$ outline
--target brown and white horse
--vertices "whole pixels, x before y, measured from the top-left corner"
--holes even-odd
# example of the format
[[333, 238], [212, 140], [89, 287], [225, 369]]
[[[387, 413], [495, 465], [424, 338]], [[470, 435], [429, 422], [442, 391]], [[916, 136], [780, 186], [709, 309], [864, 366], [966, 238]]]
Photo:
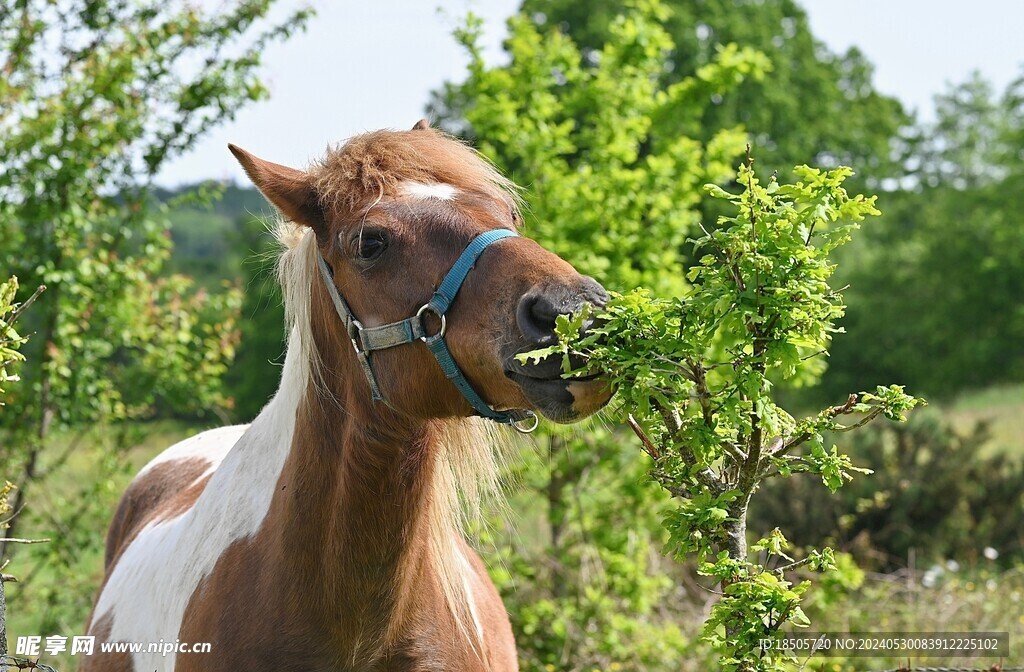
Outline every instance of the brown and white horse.
[[[495, 480], [495, 468], [486, 420], [469, 417], [473, 410], [420, 341], [373, 352], [372, 363], [383, 401], [372, 401], [369, 383], [325, 282], [332, 282], [364, 326], [373, 327], [407, 318], [423, 306], [470, 241], [486, 230], [516, 229], [520, 219], [514, 187], [472, 150], [419, 122], [411, 132], [379, 131], [355, 137], [306, 171], [284, 167], [231, 148], [253, 182], [286, 219], [278, 234], [285, 246], [279, 265], [289, 329], [288, 349], [279, 390], [251, 425], [210, 430], [169, 448], [140, 471], [121, 500], [108, 534], [105, 578], [87, 628], [98, 639], [95, 654], [83, 658], [83, 671], [314, 670], [517, 670], [516, 653], [508, 617], [479, 557], [467, 545], [460, 529], [460, 505]], [[481, 253], [445, 318], [447, 347], [473, 389], [494, 409], [531, 409], [562, 423], [587, 416], [606, 404], [610, 393], [601, 379], [562, 380], [555, 361], [527, 367], [513, 356], [553, 342], [554, 317], [606, 298], [602, 287], [526, 237], [508, 237]], [[136, 642], [141, 652], [100, 653], [100, 642]], [[319, 255], [331, 269], [332, 277], [318, 274]], [[426, 328], [437, 331], [441, 322], [428, 312]], [[210, 643], [210, 653], [191, 652], [195, 643]]]

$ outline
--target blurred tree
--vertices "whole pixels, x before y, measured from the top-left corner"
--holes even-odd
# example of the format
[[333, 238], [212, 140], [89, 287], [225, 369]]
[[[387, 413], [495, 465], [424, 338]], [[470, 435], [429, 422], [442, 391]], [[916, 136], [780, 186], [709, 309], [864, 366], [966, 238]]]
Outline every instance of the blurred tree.
[[37, 335], [28, 345], [23, 385], [8, 398], [9, 409], [0, 420], [0, 461], [10, 465], [18, 487], [12, 503], [16, 509], [29, 484], [40, 475], [40, 457], [56, 428], [87, 428], [110, 420], [147, 415], [157, 404], [180, 410], [206, 411], [226, 402], [219, 383], [235, 345], [234, 316], [240, 299], [237, 290], [214, 293], [193, 290], [191, 281], [183, 276], [157, 277], [170, 249], [165, 209], [150, 199], [151, 180], [169, 160], [191, 147], [203, 133], [267, 93], [256, 75], [266, 45], [285, 38], [303, 25], [310, 11], [298, 10], [277, 23], [266, 20], [274, 0], [240, 0], [210, 13], [190, 3], [143, 0], [0, 0], [0, 157], [0, 267], [17, 274], [24, 284], [50, 286], [23, 327]]
[[880, 376], [894, 377], [933, 397], [948, 397], [965, 389], [1024, 379], [1024, 303], [1024, 231], [1018, 223], [1024, 201], [1024, 78], [1015, 82], [1000, 96], [977, 75], [936, 98], [937, 121], [922, 128], [922, 145], [915, 161], [915, 179], [904, 192], [889, 195], [884, 202], [886, 226], [873, 227], [841, 258], [841, 281], [851, 284], [848, 314], [843, 324], [852, 337], [841, 340], [833, 350], [830, 370], [822, 383], [834, 394]]
[[267, 226], [277, 215], [255, 188], [232, 185], [219, 185], [217, 198], [211, 201], [203, 196], [210, 184], [186, 185], [172, 190], [156, 189], [156, 197], [169, 206], [170, 231], [173, 241], [173, 252], [163, 270], [164, 275], [179, 273], [193, 277], [197, 284], [211, 291], [219, 291], [225, 282], [240, 279], [245, 292], [237, 325], [240, 336], [236, 354], [223, 377], [224, 392], [230, 400], [229, 419], [246, 423], [257, 414], [277, 389], [285, 341], [282, 327], [284, 323], [282, 299], [276, 277], [277, 245]]
[[[661, 116], [653, 133], [684, 134], [707, 143], [719, 130], [741, 127], [750, 132], [754, 152], [762, 169], [789, 175], [793, 166], [808, 163], [823, 167], [857, 165], [858, 181], [875, 188], [884, 178], [902, 176], [901, 152], [907, 148], [900, 131], [911, 122], [897, 99], [877, 93], [872, 84], [873, 67], [856, 48], [837, 55], [812, 36], [805, 12], [796, 0], [734, 0], [727, 2], [708, 0], [667, 0], [659, 21], [674, 44], [656, 76], [663, 86], [677, 82], [716, 60], [718, 46], [733, 43], [764, 53], [771, 66], [765, 76], [735, 82], [735, 89], [727, 97], [714, 90], [701, 91], [703, 108], [695, 117]], [[534, 24], [551, 26], [572, 38], [584, 55], [581, 67], [593, 67], [600, 62], [602, 46], [609, 40], [614, 18], [632, 4], [626, 0], [523, 0], [522, 11]], [[445, 120], [460, 120], [466, 100], [455, 87], [436, 94], [433, 113]]]
[[[247, 259], [253, 254], [265, 251], [258, 243], [263, 226], [249, 226], [253, 220], [273, 216], [261, 195], [255, 189], [229, 184], [212, 189], [210, 184], [193, 184], [171, 190], [157, 189], [155, 196], [169, 207], [170, 232], [173, 244], [173, 252], [163, 270], [164, 274], [180, 273], [192, 277], [197, 284], [211, 291], [218, 291], [225, 281], [245, 280]], [[212, 192], [216, 197], [210, 200], [206, 195]]]
[[1007, 142], [1011, 141], [1014, 122], [1021, 123], [1014, 90], [1009, 89], [1001, 101], [991, 84], [975, 71], [965, 82], [949, 87], [948, 91], [935, 97], [936, 121], [924, 127], [924, 140], [919, 171], [923, 187], [951, 186], [957, 189], [970, 189], [995, 182], [1007, 175], [1007, 160], [1014, 164], [1022, 164], [1021, 158], [1005, 151]]
[[[236, 219], [236, 228], [231, 240], [236, 249], [247, 251], [247, 255], [239, 270], [245, 289], [239, 326], [241, 336], [237, 354], [225, 375], [225, 385], [232, 395], [234, 416], [238, 421], [247, 422], [254, 418], [279, 387], [279, 370], [285, 352], [284, 315], [283, 299], [277, 279], [276, 264], [278, 244], [267, 229], [267, 220], [240, 214]], [[251, 194], [262, 198], [255, 190]], [[254, 207], [250, 212], [259, 211]]]

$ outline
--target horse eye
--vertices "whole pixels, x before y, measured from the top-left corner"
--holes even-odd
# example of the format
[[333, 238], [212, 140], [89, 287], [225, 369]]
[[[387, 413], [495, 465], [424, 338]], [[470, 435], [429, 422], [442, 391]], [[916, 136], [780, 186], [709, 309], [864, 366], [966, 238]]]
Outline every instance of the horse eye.
[[378, 257], [387, 247], [388, 242], [386, 235], [382, 232], [364, 232], [359, 238], [357, 255], [361, 261], [369, 261]]

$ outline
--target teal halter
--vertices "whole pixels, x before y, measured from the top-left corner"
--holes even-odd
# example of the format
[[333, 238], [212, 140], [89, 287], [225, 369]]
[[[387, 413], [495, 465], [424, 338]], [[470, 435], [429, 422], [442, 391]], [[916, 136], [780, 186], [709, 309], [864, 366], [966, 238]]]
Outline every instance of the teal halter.
[[[364, 327], [356, 318], [333, 282], [331, 270], [322, 256], [318, 254], [318, 264], [321, 275], [338, 313], [345, 325], [360, 365], [366, 376], [374, 401], [385, 401], [376, 379], [370, 357], [371, 352], [421, 340], [434, 356], [443, 371], [479, 415], [499, 423], [511, 425], [521, 432], [528, 433], [536, 429], [539, 422], [535, 414], [528, 410], [499, 411], [491, 408], [471, 386], [452, 356], [444, 339], [446, 331], [446, 313], [481, 253], [490, 245], [504, 238], [519, 236], [509, 229], [494, 229], [478, 235], [469, 243], [427, 303], [422, 306], [412, 318], [376, 327]], [[428, 336], [424, 323], [425, 313], [434, 313], [441, 321], [439, 332]]]

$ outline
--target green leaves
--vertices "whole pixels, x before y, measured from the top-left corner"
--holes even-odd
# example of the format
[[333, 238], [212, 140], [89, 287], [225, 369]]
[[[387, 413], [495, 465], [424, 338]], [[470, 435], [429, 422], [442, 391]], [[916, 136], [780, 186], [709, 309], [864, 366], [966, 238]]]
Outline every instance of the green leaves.
[[468, 80], [446, 90], [442, 102], [457, 107], [463, 118], [450, 123], [451, 130], [471, 135], [483, 153], [530, 191], [530, 215], [524, 227], [526, 233], [571, 262], [583, 273], [599, 278], [608, 287], [621, 291], [638, 286], [648, 287], [658, 296], [676, 295], [684, 289], [681, 252], [687, 233], [697, 225], [701, 183], [727, 179], [745, 136], [738, 128], [724, 129], [704, 146], [682, 133], [655, 132], [660, 120], [698, 118], [711, 97], [726, 93], [736, 82], [763, 72], [763, 57], [749, 49], [725, 48], [702, 72], [691, 75], [667, 92], [659, 88], [659, 77], [665, 72], [673, 44], [659, 22], [666, 5], [647, 0], [632, 4], [609, 24], [609, 40], [595, 52], [583, 52], [559, 30], [539, 26], [526, 16], [511, 18], [506, 46], [511, 60], [505, 66], [486, 69], [478, 46], [479, 26], [475, 19], [457, 35], [472, 59]]
[[[872, 66], [855, 50], [842, 54], [829, 53], [812, 34], [805, 11], [794, 2], [713, 3], [684, 0], [665, 0], [666, 18], [657, 20], [675, 42], [670, 65], [658, 78], [669, 90], [682, 80], [691, 82], [681, 90], [705, 104], [691, 113], [667, 114], [656, 120], [655, 135], [680, 133], [709, 144], [718, 131], [742, 124], [751, 134], [759, 160], [769, 174], [773, 170], [787, 171], [796, 163], [808, 161], [824, 165], [847, 164], [857, 166], [871, 184], [900, 173], [893, 142], [909, 122], [895, 99], [879, 95], [870, 81]], [[545, 17], [547, 26], [561, 26], [585, 49], [598, 49], [608, 39], [610, 19], [624, 4], [618, 0], [524, 0], [523, 11]], [[748, 139], [739, 137], [730, 144], [731, 152]], [[732, 68], [732, 52], [744, 60]], [[730, 163], [724, 169], [730, 173], [735, 165]], [[705, 181], [724, 182], [721, 177]], [[705, 90], [703, 77], [710, 80]]]
[[789, 547], [789, 543], [785, 538], [780, 529], [776, 527], [772, 531], [767, 538], [761, 539], [750, 547], [750, 551], [762, 551], [770, 555], [784, 558], [790, 561], [794, 560], [783, 551]]
[[[10, 371], [8, 367], [24, 360], [24, 356], [18, 351], [20, 346], [27, 340], [19, 335], [15, 329], [14, 324], [20, 311], [15, 303], [15, 299], [19, 285], [17, 277], [12, 277], [0, 284], [0, 394], [4, 393], [3, 384], [7, 382], [19, 381], [19, 377]], [[4, 400], [0, 397], [0, 406]]]
[[72, 0], [55, 12], [46, 0], [29, 0], [0, 21], [0, 52], [7, 67], [0, 89], [0, 152], [5, 166], [0, 173], [0, 266], [17, 274], [27, 286], [49, 285], [24, 325], [39, 336], [26, 346], [29, 356], [25, 378], [32, 381], [7, 416], [6, 425], [29, 429], [49, 412], [63, 426], [151, 413], [156, 402], [171, 403], [179, 411], [207, 410], [228, 404], [217, 379], [232, 353], [233, 310], [237, 310], [238, 288], [228, 286], [216, 296], [197, 291], [182, 279], [156, 281], [171, 250], [165, 209], [155, 205], [148, 183], [167, 161], [193, 145], [202, 134], [266, 92], [257, 78], [263, 48], [302, 26], [309, 16], [307, 9], [290, 14], [280, 23], [257, 27], [275, 1], [252, 0], [209, 12], [181, 3], [136, 2], [111, 4]]
[[664, 550], [680, 560], [684, 560], [691, 553], [696, 554], [702, 563], [712, 551], [712, 545], [723, 540], [723, 524], [729, 519], [729, 505], [742, 494], [735, 489], [717, 495], [706, 488], [691, 493], [689, 497], [683, 497], [675, 509], [667, 511], [662, 522], [669, 533], [669, 540]]
[[874, 393], [863, 392], [860, 396], [860, 403], [856, 410], [871, 412], [878, 408], [887, 419], [900, 422], [906, 421], [906, 414], [915, 407], [919, 405], [926, 405], [923, 399], [913, 397], [905, 393], [903, 386], [893, 385], [887, 387], [879, 385]]
[[[756, 425], [762, 434], [780, 435], [794, 429], [795, 421], [771, 400], [772, 377], [791, 378], [815, 369], [813, 360], [823, 355], [835, 330], [834, 322], [843, 312], [842, 298], [827, 285], [834, 268], [827, 254], [839, 240], [828, 227], [875, 214], [874, 199], [849, 198], [841, 186], [850, 170], [820, 171], [798, 167], [805, 180], [792, 185], [778, 185], [773, 179], [763, 188], [747, 166], [741, 167], [737, 180], [747, 188], [735, 195], [717, 187], [708, 187], [708, 194], [731, 204], [738, 214], [720, 219], [719, 227], [694, 242], [703, 253], [686, 276], [695, 286], [679, 299], [657, 299], [646, 289], [613, 296], [600, 318], [601, 326], [581, 338], [571, 329], [561, 333], [562, 342], [547, 353], [578, 354], [611, 376], [625, 405], [648, 430], [661, 435], [662, 410], [680, 416], [676, 436], [704, 445], [699, 425], [719, 441], [741, 438], [748, 443]], [[705, 464], [730, 457], [721, 447], [706, 454]]]
[[764, 646], [766, 642], [775, 642], [779, 636], [779, 627], [786, 622], [805, 628], [810, 622], [798, 605], [810, 584], [806, 581], [795, 585], [775, 573], [752, 567], [729, 574], [728, 570], [735, 568], [736, 561], [723, 556], [716, 565], [702, 568], [701, 573], [723, 579], [724, 594], [712, 608], [710, 616], [704, 623], [703, 636], [723, 653], [719, 660], [723, 670], [745, 672], [751, 670], [779, 672], [790, 669], [789, 665], [795, 658], [775, 647]]
[[847, 481], [852, 480], [851, 472], [857, 472], [865, 474], [870, 474], [872, 470], [857, 468], [853, 466], [848, 456], [839, 454], [837, 446], [833, 445], [830, 452], [826, 450], [819, 439], [810, 441], [810, 449], [807, 459], [811, 471], [820, 475], [823, 483], [834, 493]]

